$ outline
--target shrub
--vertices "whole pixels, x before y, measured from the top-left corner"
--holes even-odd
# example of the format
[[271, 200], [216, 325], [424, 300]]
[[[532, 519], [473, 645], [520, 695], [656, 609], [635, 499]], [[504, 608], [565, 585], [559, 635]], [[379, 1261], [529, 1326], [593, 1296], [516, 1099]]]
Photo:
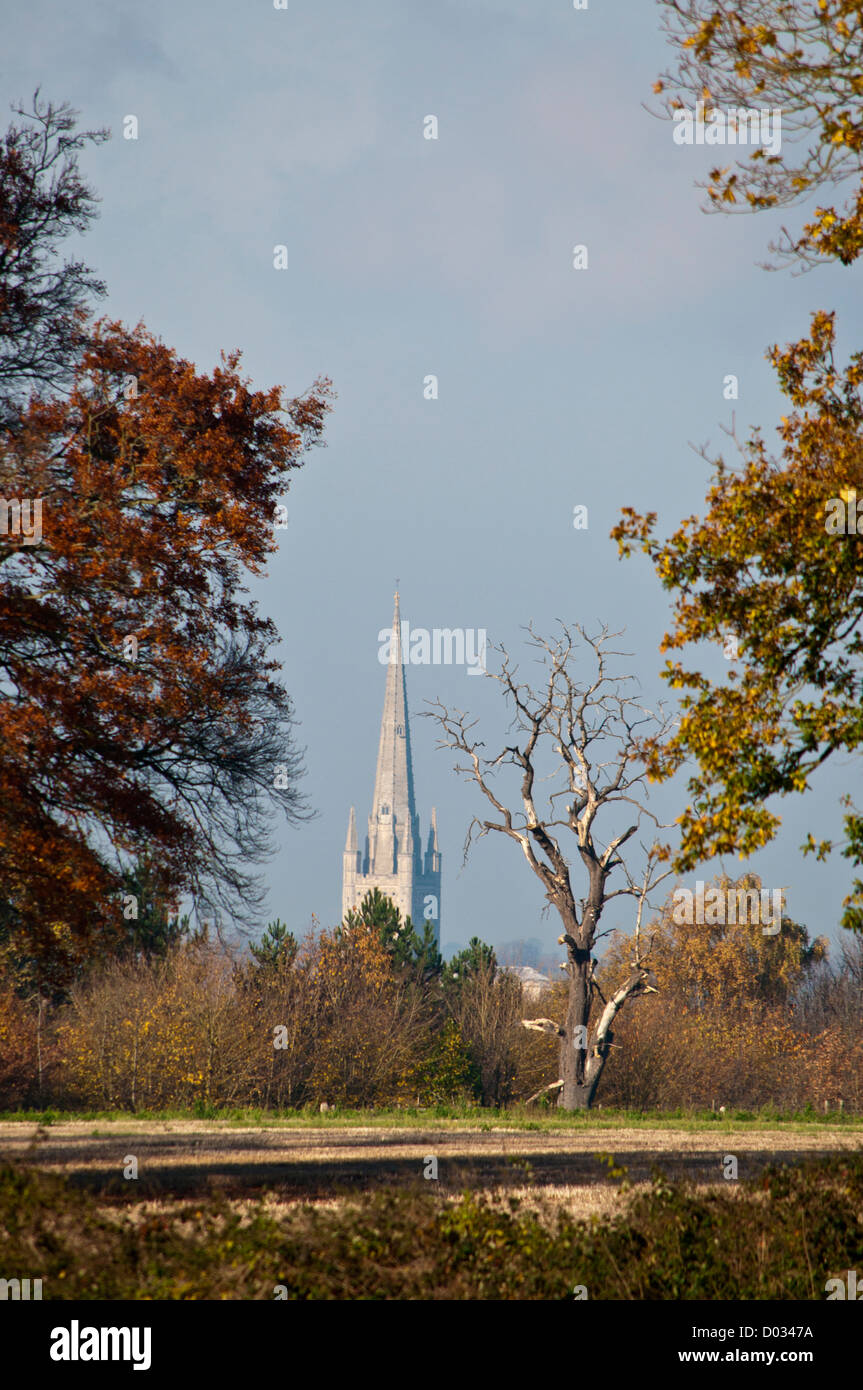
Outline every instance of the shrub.
[[580, 1223], [564, 1215], [469, 1193], [451, 1202], [425, 1190], [379, 1193], [324, 1208], [296, 1206], [277, 1219], [260, 1198], [241, 1214], [222, 1198], [207, 1197], [128, 1220], [107, 1212], [63, 1178], [24, 1168], [0, 1168], [0, 1266], [31, 1270], [45, 1281], [45, 1296], [54, 1299], [129, 1299], [272, 1298], [277, 1284], [293, 1299], [572, 1299], [574, 1285], [584, 1285], [592, 1300], [824, 1300], [826, 1280], [859, 1266], [863, 1249], [863, 1156], [847, 1155], [792, 1168], [768, 1168], [757, 1182], [735, 1184], [735, 1192], [703, 1192], [656, 1176], [651, 1189], [613, 1218]]

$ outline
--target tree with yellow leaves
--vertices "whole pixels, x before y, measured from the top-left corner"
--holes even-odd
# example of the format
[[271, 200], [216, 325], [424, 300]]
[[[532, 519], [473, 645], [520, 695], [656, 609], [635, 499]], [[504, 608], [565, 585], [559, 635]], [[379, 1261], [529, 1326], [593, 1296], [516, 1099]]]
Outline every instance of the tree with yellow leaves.
[[[695, 920], [696, 913], [686, 912], [679, 888], [669, 894], [658, 917], [644, 929], [650, 944], [650, 960], [660, 988], [675, 1005], [693, 1013], [706, 1010], [733, 1012], [741, 1006], [788, 1004], [812, 967], [826, 956], [827, 943], [823, 937], [810, 942], [807, 929], [783, 914], [778, 924], [773, 922], [772, 909], [766, 910], [760, 876], [750, 873], [733, 880], [726, 875], [716, 875], [702, 897], [709, 904], [711, 893], [730, 905], [728, 911], [704, 911], [704, 921]], [[612, 988], [627, 975], [630, 943], [622, 933], [617, 933], [602, 963], [603, 982]]]
[[735, 117], [739, 111], [771, 110], [780, 114], [782, 137], [778, 151], [757, 144], [746, 158], [712, 169], [706, 187], [708, 211], [747, 212], [783, 208], [798, 204], [820, 188], [850, 183], [853, 195], [843, 208], [817, 205], [811, 218], [796, 235], [785, 229], [769, 249], [784, 262], [808, 268], [833, 258], [850, 265], [863, 251], [863, 70], [859, 59], [863, 34], [863, 0], [660, 0], [666, 34], [675, 54], [676, 66], [659, 77], [653, 91], [664, 95], [666, 113], [672, 117], [689, 103], [703, 103], [705, 111], [720, 108]]
[[[665, 543], [654, 539], [655, 512], [640, 515], [629, 507], [612, 533], [624, 555], [637, 543], [650, 555], [664, 587], [675, 592], [673, 625], [660, 650], [719, 640], [734, 663], [723, 682], [668, 660], [663, 674], [673, 688], [685, 690], [681, 723], [671, 740], [647, 742], [650, 776], [665, 779], [692, 758], [696, 763], [676, 867], [686, 869], [715, 854], [738, 851], [742, 858], [773, 839], [781, 818], [764, 804], [767, 797], [805, 791], [815, 770], [836, 752], [857, 750], [863, 740], [863, 550], [858, 539], [863, 532], [863, 354], [855, 354], [843, 372], [834, 361], [835, 314], [815, 312], [808, 337], [768, 353], [791, 408], [778, 427], [782, 455], [772, 457], [757, 429], [742, 449], [744, 468], [735, 473], [718, 457], [705, 518], [689, 517]], [[654, 84], [673, 120], [691, 99], [713, 112], [724, 105], [728, 122], [753, 108], [778, 112], [792, 153], [757, 145], [744, 161], [710, 171], [708, 210], [755, 211], [790, 206], [822, 187], [851, 181], [854, 195], [842, 210], [820, 206], [796, 237], [786, 231], [770, 248], [787, 262], [808, 268], [831, 258], [850, 265], [863, 249], [863, 79], [859, 59], [863, 22], [863, 0], [659, 0], [677, 65]], [[847, 795], [843, 856], [863, 865], [863, 819]], [[855, 878], [844, 903], [843, 926], [863, 931], [863, 879]], [[803, 849], [824, 858], [835, 845], [810, 835]]]
[[[805, 791], [817, 769], [836, 753], [856, 751], [863, 743], [863, 552], [857, 528], [857, 496], [863, 497], [863, 353], [856, 353], [843, 371], [835, 363], [833, 314], [813, 314], [810, 337], [768, 354], [791, 408], [777, 429], [783, 448], [773, 457], [757, 429], [742, 449], [744, 467], [737, 473], [716, 457], [706, 517], [689, 517], [667, 541], [654, 538], [656, 512], [640, 515], [628, 506], [612, 534], [625, 556], [637, 545], [650, 557], [665, 588], [675, 592], [673, 626], [660, 645], [663, 652], [699, 642], [734, 643], [739, 658], [731, 661], [726, 679], [715, 681], [690, 664], [667, 660], [663, 674], [673, 688], [683, 690], [681, 722], [670, 738], [644, 740], [650, 777], [662, 781], [692, 759], [698, 768], [688, 783], [691, 801], [679, 819], [683, 832], [675, 866], [682, 871], [718, 853], [749, 854], [774, 838], [781, 818], [764, 804], [767, 797]], [[863, 864], [863, 821], [846, 797], [844, 857]], [[856, 878], [844, 904], [843, 926], [863, 930], [863, 882]], [[832, 841], [815, 842], [810, 833], [806, 848], [824, 858], [834, 846]], [[840, 500], [847, 525], [840, 531], [834, 524]]]

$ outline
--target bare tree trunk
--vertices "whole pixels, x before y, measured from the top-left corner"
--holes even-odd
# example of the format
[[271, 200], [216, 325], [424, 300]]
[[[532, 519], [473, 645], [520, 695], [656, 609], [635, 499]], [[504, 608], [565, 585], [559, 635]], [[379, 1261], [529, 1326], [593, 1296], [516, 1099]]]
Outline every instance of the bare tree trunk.
[[[516, 733], [494, 757], [483, 751], [486, 744], [472, 733], [476, 721], [437, 702], [433, 714], [444, 730], [443, 744], [466, 757], [455, 769], [475, 781], [493, 812], [492, 819], [474, 818], [467, 833], [465, 857], [473, 840], [495, 831], [516, 843], [564, 925], [558, 944], [566, 945], [569, 992], [564, 1027], [549, 1019], [523, 1020], [526, 1025], [559, 1037], [560, 1069], [560, 1108], [585, 1111], [592, 1103], [612, 1042], [611, 1024], [626, 999], [651, 989], [640, 933], [642, 916], [649, 895], [672, 871], [656, 872], [667, 855], [660, 844], [642, 845], [647, 857], [642, 881], [637, 881], [622, 855], [646, 816], [657, 829], [664, 828], [646, 805], [646, 769], [639, 746], [649, 723], [653, 738], [667, 736], [673, 723], [667, 712], [656, 717], [624, 692], [627, 678], [608, 673], [606, 657], [621, 655], [606, 649], [612, 636], [605, 627], [593, 638], [578, 624], [574, 631], [594, 653], [597, 670], [589, 684], [579, 683], [568, 666], [576, 643], [575, 634], [563, 623], [561, 637], [546, 641], [530, 628], [531, 643], [543, 653], [544, 682], [535, 689], [518, 679], [518, 669], [503, 648], [500, 673], [490, 672], [513, 707]], [[613, 897], [630, 896], [638, 902], [631, 976], [608, 1002], [596, 981], [593, 951], [603, 911]], [[615, 803], [627, 803], [638, 815], [603, 843], [595, 837], [595, 818]], [[582, 873], [587, 879], [587, 896], [578, 899], [571, 878], [572, 862], [557, 838], [564, 828], [573, 835]], [[520, 773], [519, 795], [502, 793], [493, 779], [507, 765]], [[540, 746], [560, 759], [553, 773], [538, 775]], [[591, 1040], [589, 1030], [594, 993], [605, 1006]], [[557, 783], [556, 791], [539, 795], [538, 784], [553, 778]], [[612, 889], [608, 883], [616, 872], [623, 876], [623, 884]]]
[[564, 1081], [558, 1099], [558, 1107], [569, 1110], [589, 1109], [596, 1083], [588, 1086], [586, 1080], [587, 1040], [591, 998], [589, 953], [570, 947], [570, 982], [568, 1006], [563, 1036], [560, 1045], [560, 1075]]
[[[562, 1108], [572, 1110], [589, 1109], [592, 1103], [613, 1042], [612, 1024], [618, 1013], [628, 999], [656, 991], [652, 974], [643, 967], [637, 965], [630, 976], [605, 1005], [589, 1045], [583, 1048], [573, 1047], [568, 1040], [575, 1036], [575, 1026], [570, 1027], [570, 1017], [573, 1011], [573, 995], [576, 991], [570, 991], [570, 1007], [567, 1018], [566, 1037], [561, 1039], [561, 1064], [564, 1083], [558, 1102]], [[588, 982], [588, 1012], [590, 999]], [[578, 1036], [587, 1038], [586, 1032]]]
[[570, 946], [570, 987], [567, 1014], [563, 1028], [548, 1018], [522, 1020], [523, 1026], [557, 1036], [560, 1041], [560, 1079], [536, 1093], [531, 1100], [551, 1090], [559, 1089], [557, 1104], [561, 1108], [574, 1111], [589, 1109], [593, 1102], [598, 1085], [613, 1043], [612, 1023], [627, 1000], [656, 990], [652, 973], [643, 965], [635, 964], [632, 973], [608, 1001], [603, 998], [604, 1009], [590, 1039], [589, 1022], [592, 992], [597, 987], [591, 976], [591, 962], [579, 958], [585, 954]]

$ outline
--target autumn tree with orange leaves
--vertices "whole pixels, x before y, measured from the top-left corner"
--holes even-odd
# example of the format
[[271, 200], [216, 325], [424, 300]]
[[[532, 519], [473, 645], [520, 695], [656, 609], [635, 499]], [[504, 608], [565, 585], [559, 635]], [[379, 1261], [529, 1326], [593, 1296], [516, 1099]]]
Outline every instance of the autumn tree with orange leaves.
[[[332, 390], [322, 378], [304, 395], [288, 400], [280, 387], [255, 391], [239, 371], [239, 352], [224, 355], [212, 374], [201, 372], [141, 326], [102, 321], [90, 325], [60, 391], [49, 378], [19, 406], [14, 422], [0, 436], [0, 568], [0, 935], [35, 961], [47, 981], [66, 979], [82, 961], [111, 948], [124, 926], [123, 874], [144, 855], [169, 903], [188, 893], [201, 911], [232, 916], [255, 909], [261, 894], [254, 868], [267, 854], [275, 814], [295, 823], [308, 813], [297, 787], [302, 762], [293, 738], [294, 709], [271, 653], [277, 630], [248, 599], [245, 578], [260, 573], [274, 548], [278, 501], [308, 448], [319, 441]], [[22, 208], [5, 205], [0, 216], [6, 241], [14, 246]]]

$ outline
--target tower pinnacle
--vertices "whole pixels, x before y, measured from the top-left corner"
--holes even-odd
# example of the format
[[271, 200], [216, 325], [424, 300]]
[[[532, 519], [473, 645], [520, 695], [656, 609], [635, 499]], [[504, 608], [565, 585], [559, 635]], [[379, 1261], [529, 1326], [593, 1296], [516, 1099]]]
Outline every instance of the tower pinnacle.
[[343, 917], [375, 886], [394, 901], [404, 916], [410, 916], [418, 928], [427, 920], [433, 921], [439, 939], [440, 861], [434, 812], [427, 851], [422, 855], [419, 819], [416, 809], [405, 671], [405, 660], [399, 595], [396, 589], [373, 798], [364, 856], [358, 850], [354, 814], [352, 808], [344, 857], [343, 892]]

